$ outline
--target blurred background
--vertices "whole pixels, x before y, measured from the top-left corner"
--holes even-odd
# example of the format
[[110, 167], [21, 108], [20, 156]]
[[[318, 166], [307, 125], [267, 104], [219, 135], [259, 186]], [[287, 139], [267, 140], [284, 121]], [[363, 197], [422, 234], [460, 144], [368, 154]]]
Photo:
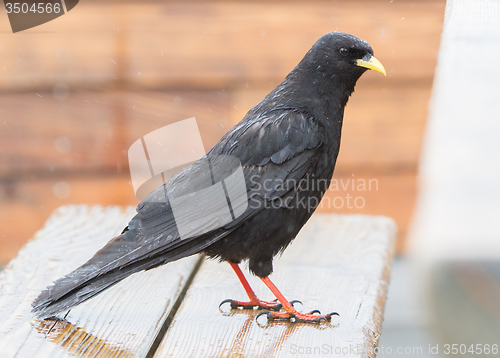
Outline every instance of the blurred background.
[[153, 130], [190, 117], [196, 117], [206, 150], [211, 147], [294, 68], [314, 42], [324, 33], [334, 30], [351, 33], [369, 42], [387, 71], [387, 77], [369, 71], [360, 80], [346, 108], [341, 149], [335, 174], [339, 189], [327, 193], [335, 204], [319, 209], [327, 212], [384, 215], [394, 218], [398, 226], [397, 256], [393, 272], [381, 344], [393, 347], [421, 346], [426, 357], [429, 345], [437, 341], [434, 328], [439, 326], [429, 315], [419, 298], [406, 258], [406, 239], [417, 196], [417, 174], [443, 23], [445, 1], [402, 0], [340, 1], [137, 1], [85, 0], [66, 15], [38, 27], [13, 35], [2, 3], [0, 7], [0, 200], [0, 266], [6, 264], [59, 206], [72, 203], [112, 205], [137, 205], [128, 169], [127, 150], [133, 142]]
[[[398, 251], [404, 252], [406, 232], [415, 201], [417, 168], [443, 21], [444, 1], [267, 1], [87, 1], [82, 2], [71, 12], [51, 22], [13, 35], [5, 11], [0, 11], [0, 100], [0, 263], [6, 264], [58, 206], [70, 203], [137, 205], [128, 170], [127, 150], [134, 141], [157, 128], [191, 117], [196, 117], [206, 150], [210, 149], [229, 128], [235, 124], [292, 70], [316, 40], [325, 33], [334, 30], [351, 33], [368, 41], [387, 70], [387, 77], [368, 71], [360, 80], [346, 110], [341, 151], [335, 173], [339, 191], [329, 191], [328, 195], [343, 198], [322, 211], [387, 215], [396, 219], [399, 229]], [[357, 186], [372, 179], [371, 191]], [[364, 199], [347, 203], [346, 194]]]

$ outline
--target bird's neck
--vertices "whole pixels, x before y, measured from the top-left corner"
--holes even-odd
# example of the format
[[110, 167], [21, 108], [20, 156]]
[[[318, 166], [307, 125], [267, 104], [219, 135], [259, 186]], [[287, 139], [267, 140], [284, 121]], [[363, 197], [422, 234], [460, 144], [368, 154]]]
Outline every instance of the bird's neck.
[[345, 83], [338, 78], [332, 78], [325, 80], [322, 73], [312, 72], [308, 74], [303, 70], [297, 68], [291, 72], [281, 84], [276, 87], [275, 92], [275, 97], [279, 96], [281, 104], [292, 106], [298, 110], [307, 112], [310, 115], [325, 122], [324, 126], [332, 129], [340, 134], [345, 106], [354, 89], [355, 81], [351, 84]]

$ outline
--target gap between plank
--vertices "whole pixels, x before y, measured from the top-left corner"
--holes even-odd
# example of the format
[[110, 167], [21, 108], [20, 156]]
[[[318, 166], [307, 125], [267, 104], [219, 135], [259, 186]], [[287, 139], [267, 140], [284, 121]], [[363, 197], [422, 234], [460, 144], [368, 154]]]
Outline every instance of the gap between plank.
[[185, 296], [187, 291], [194, 279], [194, 278], [202, 264], [205, 259], [205, 255], [201, 254], [194, 267], [183, 288], [171, 309], [169, 314], [163, 324], [145, 357], [146, 358], [153, 358], [153, 357], [169, 327], [173, 320]]

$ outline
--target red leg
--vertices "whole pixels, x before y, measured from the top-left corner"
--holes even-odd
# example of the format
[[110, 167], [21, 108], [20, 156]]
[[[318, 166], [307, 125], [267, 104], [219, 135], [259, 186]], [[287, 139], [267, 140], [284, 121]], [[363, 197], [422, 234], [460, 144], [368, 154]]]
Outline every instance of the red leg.
[[229, 262], [229, 263], [235, 272], [244, 288], [250, 300], [247, 302], [237, 301], [230, 299], [224, 300], [220, 305], [220, 306], [227, 302], [231, 302], [231, 308], [237, 308], [252, 309], [255, 307], [266, 309], [279, 311], [282, 306], [278, 302], [274, 301], [269, 302], [260, 300], [256, 295], [245, 277], [238, 264], [233, 263]]
[[297, 312], [293, 306], [283, 295], [267, 276], [261, 279], [273, 293], [281, 304], [286, 312], [279, 313], [277, 312], [261, 312], [257, 317], [263, 314], [266, 314], [269, 320], [279, 319], [284, 320], [288, 320], [292, 319], [297, 322], [306, 322], [319, 323], [321, 320], [330, 321], [332, 315], [339, 315], [335, 312], [325, 315], [315, 314], [320, 312], [316, 310], [305, 314]]

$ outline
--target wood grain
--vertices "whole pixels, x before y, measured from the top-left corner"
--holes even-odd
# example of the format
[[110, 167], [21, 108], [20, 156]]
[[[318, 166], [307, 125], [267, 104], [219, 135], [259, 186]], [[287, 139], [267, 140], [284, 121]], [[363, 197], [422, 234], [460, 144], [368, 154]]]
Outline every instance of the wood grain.
[[[69, 205], [75, 203], [93, 205], [98, 203], [102, 205], [137, 205], [139, 201], [134, 194], [129, 175], [98, 177], [80, 175], [44, 178], [34, 178], [30, 180], [11, 183], [6, 187], [8, 191], [1, 193], [0, 206], [0, 225], [1, 229], [0, 238], [0, 265], [6, 265], [28, 241], [36, 231], [43, 227], [44, 223], [56, 209], [62, 205]], [[64, 190], [56, 189], [62, 185]]]
[[128, 357], [145, 356], [194, 267], [198, 257], [187, 258], [147, 273], [143, 272], [132, 276], [92, 299], [72, 309], [64, 321], [58, 322], [34, 319], [30, 312], [30, 305], [34, 298], [54, 280], [68, 273], [86, 261], [109, 240], [120, 232], [134, 213], [133, 208], [90, 206], [62, 206], [50, 218], [43, 229], [37, 232], [32, 240], [20, 251], [18, 256], [0, 273], [0, 342], [2, 357], [33, 357], [35, 351], [37, 357], [66, 357], [70, 356], [89, 357]]
[[[348, 215], [315, 214], [280, 259], [276, 260], [275, 269], [272, 279], [288, 299], [301, 299], [304, 303], [303, 312], [318, 309], [325, 313], [336, 310], [341, 316], [332, 320], [331, 324], [318, 326], [307, 324], [273, 323], [266, 327], [260, 327], [255, 320], [257, 311], [245, 310], [219, 311], [218, 304], [225, 298], [245, 299], [245, 293], [228, 264], [213, 261], [203, 262], [156, 354], [155, 358], [174, 357], [282, 357], [319, 356], [318, 349], [327, 349], [330, 355], [335, 355], [335, 349], [347, 349], [346, 357], [374, 357], [373, 350], [378, 341], [395, 239], [395, 224], [389, 218]], [[258, 278], [252, 276], [249, 281], [262, 299], [273, 299]], [[312, 349], [315, 353], [306, 353], [306, 349]], [[355, 354], [351, 354], [350, 347], [354, 347]]]

